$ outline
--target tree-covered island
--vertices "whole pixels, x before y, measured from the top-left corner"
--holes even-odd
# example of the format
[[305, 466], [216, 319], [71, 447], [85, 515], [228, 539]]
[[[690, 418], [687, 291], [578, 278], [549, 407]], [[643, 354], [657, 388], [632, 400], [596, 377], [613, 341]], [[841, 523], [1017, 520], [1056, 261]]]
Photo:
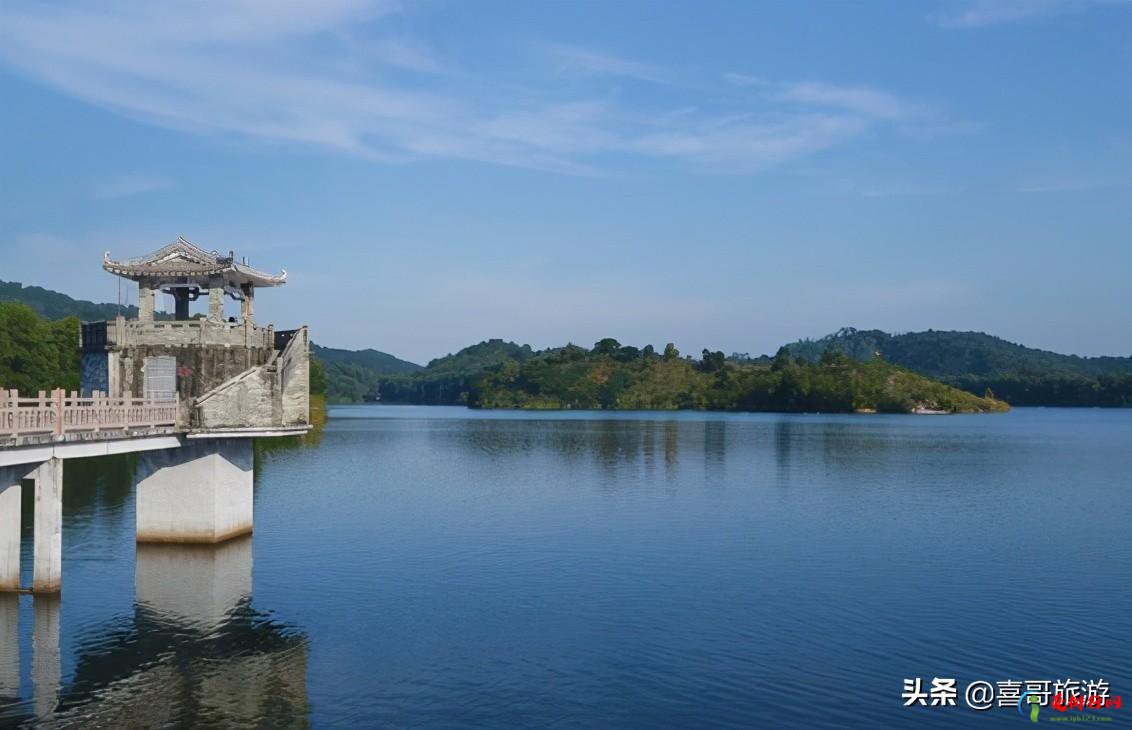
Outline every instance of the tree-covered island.
[[981, 397], [944, 384], [876, 358], [866, 361], [853, 360], [840, 351], [830, 350], [814, 363], [796, 359], [784, 347], [770, 360], [739, 361], [705, 350], [699, 360], [682, 357], [671, 343], [660, 354], [651, 346], [636, 348], [607, 337], [590, 350], [573, 345], [541, 352], [523, 361], [507, 361], [488, 370], [471, 385], [467, 401], [472, 408], [567, 409], [685, 409], [804, 412], [974, 413], [1007, 411], [1010, 406], [991, 397]]

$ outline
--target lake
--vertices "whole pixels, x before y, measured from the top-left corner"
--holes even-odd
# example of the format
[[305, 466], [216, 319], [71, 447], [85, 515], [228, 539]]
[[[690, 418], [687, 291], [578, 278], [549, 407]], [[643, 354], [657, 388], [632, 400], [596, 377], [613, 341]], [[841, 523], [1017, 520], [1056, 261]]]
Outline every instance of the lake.
[[[966, 707], [962, 690], [972, 681], [1103, 679], [1132, 703], [1132, 410], [1018, 409], [1004, 415], [930, 417], [628, 412], [481, 412], [439, 407], [337, 406], [316, 446], [267, 451], [257, 457], [255, 536], [216, 548], [135, 546], [131, 459], [67, 462], [62, 598], [0, 597], [0, 724], [52, 717], [63, 725], [200, 724], [434, 727], [858, 727], [1023, 725], [1016, 706], [977, 712]], [[901, 695], [905, 678], [957, 678], [958, 707], [905, 707]], [[1132, 706], [1109, 713], [1121, 724]], [[25, 534], [25, 570], [32, 550]]]

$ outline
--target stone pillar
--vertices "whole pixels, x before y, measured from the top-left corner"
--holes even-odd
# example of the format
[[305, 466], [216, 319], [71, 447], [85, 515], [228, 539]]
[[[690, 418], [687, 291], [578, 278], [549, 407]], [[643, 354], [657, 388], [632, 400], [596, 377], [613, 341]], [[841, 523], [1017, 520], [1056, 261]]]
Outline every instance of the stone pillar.
[[242, 302], [242, 321], [249, 324], [253, 322], [254, 312], [254, 286], [250, 284], [243, 285], [244, 298]]
[[171, 290], [174, 297], [175, 307], [175, 320], [180, 321], [185, 321], [189, 319], [190, 295], [188, 288], [175, 288]]
[[219, 545], [190, 545], [139, 543], [137, 547], [135, 582], [137, 603], [163, 616], [206, 631], [223, 623], [232, 610], [252, 596], [252, 537], [246, 535]]
[[61, 677], [60, 644], [60, 595], [35, 595], [33, 605], [34, 618], [32, 662], [31, 673], [33, 689], [34, 711], [40, 722], [49, 719], [56, 709]]
[[19, 588], [20, 576], [21, 523], [21, 481], [26, 475], [27, 467], [0, 467], [0, 591], [15, 590]]
[[146, 282], [143, 281], [138, 283], [138, 295], [139, 321], [150, 322], [154, 321], [155, 301], [155, 291], [149, 287]]
[[35, 480], [34, 537], [33, 572], [32, 591], [39, 593], [58, 593], [61, 588], [63, 460], [52, 458], [39, 466], [31, 477]]
[[0, 593], [0, 707], [6, 699], [14, 700], [20, 696], [20, 651], [19, 628], [19, 596], [14, 593]]
[[223, 282], [218, 281], [210, 282], [209, 297], [209, 314], [208, 319], [215, 322], [220, 322], [224, 320], [224, 313], [223, 300], [225, 293]]
[[251, 439], [188, 439], [182, 448], [147, 452], [141, 455], [136, 473], [137, 485], [137, 542], [216, 543], [253, 531], [253, 456]]

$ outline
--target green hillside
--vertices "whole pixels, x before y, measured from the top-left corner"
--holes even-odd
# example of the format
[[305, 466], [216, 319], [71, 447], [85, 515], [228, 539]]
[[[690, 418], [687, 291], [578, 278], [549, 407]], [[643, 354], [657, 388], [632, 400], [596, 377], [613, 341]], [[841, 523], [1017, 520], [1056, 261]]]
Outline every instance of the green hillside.
[[795, 357], [814, 362], [829, 348], [857, 360], [866, 360], [878, 354], [889, 362], [977, 394], [983, 394], [989, 389], [998, 397], [1014, 405], [1132, 406], [1132, 357], [1079, 357], [1030, 348], [979, 332], [930, 331], [893, 335], [877, 330], [844, 329], [817, 340], [802, 340], [786, 346]]
[[592, 350], [572, 346], [546, 351], [521, 363], [513, 361], [496, 366], [474, 383], [467, 403], [476, 408], [565, 409], [687, 409], [806, 412], [914, 412], [919, 410], [952, 412], [986, 412], [1007, 410], [1006, 403], [969, 394], [876, 358], [863, 363], [831, 350], [814, 363], [793, 359], [784, 348], [769, 364], [745, 364], [727, 360], [721, 352], [703, 352], [702, 360], [683, 359], [671, 344], [659, 355], [650, 346], [642, 349], [622, 346], [613, 339], [600, 340]]
[[120, 307], [116, 304], [91, 302], [86, 300], [77, 300], [64, 294], [36, 286], [24, 286], [20, 283], [0, 281], [0, 302], [19, 302], [27, 305], [41, 316], [51, 320], [56, 320], [68, 317], [76, 317], [83, 321], [112, 320], [121, 312], [126, 318], [136, 318], [138, 309], [134, 306]]
[[472, 382], [490, 368], [509, 362], [524, 362], [535, 355], [529, 345], [522, 345], [497, 339], [491, 339], [465, 348], [456, 353], [432, 360], [425, 368], [411, 374], [380, 379], [375, 390], [368, 395], [368, 399], [388, 403], [461, 404], [466, 402]]
[[332, 402], [361, 402], [366, 395], [374, 391], [381, 379], [390, 375], [405, 374], [421, 370], [420, 365], [399, 359], [386, 353], [371, 349], [356, 351], [323, 347], [312, 343], [311, 352], [313, 358], [324, 366], [327, 385], [327, 397]]

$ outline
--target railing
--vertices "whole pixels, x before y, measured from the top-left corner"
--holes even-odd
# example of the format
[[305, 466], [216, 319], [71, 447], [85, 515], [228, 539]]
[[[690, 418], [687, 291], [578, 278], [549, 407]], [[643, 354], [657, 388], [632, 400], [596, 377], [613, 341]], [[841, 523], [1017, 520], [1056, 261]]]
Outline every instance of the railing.
[[[119, 319], [108, 322], [102, 348], [124, 348], [140, 346], [220, 346], [271, 349], [274, 345], [274, 330], [272, 326], [260, 327], [250, 323], [217, 322], [205, 319], [149, 321]], [[91, 329], [91, 339], [97, 339], [97, 334]], [[92, 349], [98, 349], [92, 340]], [[88, 346], [84, 339], [83, 345], [84, 349]]]
[[92, 397], [81, 397], [74, 391], [68, 394], [64, 390], [40, 391], [36, 397], [21, 397], [17, 390], [0, 390], [0, 440], [18, 439], [24, 437], [38, 437], [65, 440], [70, 434], [83, 435], [88, 438], [112, 438], [139, 431], [174, 430], [178, 425], [179, 404], [176, 394], [166, 398], [133, 398], [128, 392], [123, 398], [109, 397], [96, 392]]

